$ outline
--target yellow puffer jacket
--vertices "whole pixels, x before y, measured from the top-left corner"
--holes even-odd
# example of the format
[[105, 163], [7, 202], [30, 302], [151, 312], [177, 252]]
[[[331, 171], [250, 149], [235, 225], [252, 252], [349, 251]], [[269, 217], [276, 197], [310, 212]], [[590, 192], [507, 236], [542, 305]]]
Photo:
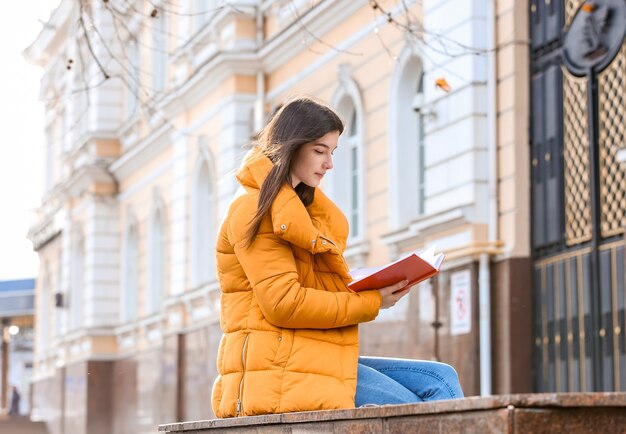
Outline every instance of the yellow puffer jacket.
[[212, 407], [217, 417], [225, 417], [354, 407], [358, 352], [358, 323], [373, 320], [377, 315], [382, 301], [379, 291], [352, 292], [345, 286], [351, 279], [342, 253], [347, 239], [348, 223], [342, 212], [317, 188], [313, 203], [306, 208], [290, 185], [283, 186], [273, 203], [269, 214], [263, 220], [256, 238], [248, 248], [242, 246], [246, 230], [256, 211], [260, 187], [272, 167], [272, 162], [254, 149], [247, 156], [237, 176], [242, 187], [231, 204], [217, 241], [217, 270], [222, 291], [221, 304], [221, 327], [224, 333], [220, 345], [217, 362], [219, 375], [213, 386]]

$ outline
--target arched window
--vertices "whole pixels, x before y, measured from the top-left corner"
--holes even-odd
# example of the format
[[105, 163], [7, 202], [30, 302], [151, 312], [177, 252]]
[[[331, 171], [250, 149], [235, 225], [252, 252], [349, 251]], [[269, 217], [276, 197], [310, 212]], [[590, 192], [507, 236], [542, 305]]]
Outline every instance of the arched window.
[[191, 258], [191, 274], [193, 287], [202, 284], [215, 277], [215, 266], [214, 261], [215, 255], [216, 213], [216, 204], [214, 192], [212, 157], [201, 139], [200, 144], [200, 154], [194, 174], [194, 181], [192, 199], [192, 222], [191, 245], [192, 249]]
[[124, 241], [122, 279], [121, 309], [121, 322], [127, 322], [136, 318], [137, 314], [137, 287], [138, 265], [138, 228], [136, 220], [132, 212], [128, 210], [127, 215], [127, 221]]
[[70, 329], [74, 329], [78, 328], [82, 325], [84, 308], [83, 303], [83, 295], [85, 288], [84, 276], [85, 256], [85, 244], [83, 232], [81, 227], [75, 229], [72, 237], [70, 279]]
[[157, 193], [155, 193], [155, 200], [150, 220], [148, 246], [149, 250], [148, 259], [148, 277], [147, 300], [147, 313], [154, 313], [161, 307], [162, 301], [165, 294], [165, 281], [166, 277], [165, 268], [166, 247], [165, 226], [165, 216], [164, 207]]
[[329, 194], [346, 216], [350, 224], [349, 243], [362, 239], [365, 235], [365, 188], [364, 179], [365, 169], [363, 150], [362, 115], [362, 107], [360, 93], [355, 82], [343, 72], [340, 87], [333, 99], [333, 105], [345, 123], [345, 129], [339, 140], [338, 148], [334, 155], [334, 168], [331, 172]]
[[420, 58], [408, 47], [402, 52], [392, 76], [389, 110], [389, 127], [390, 225], [392, 230], [405, 226], [425, 211], [425, 163], [423, 99], [423, 67]]

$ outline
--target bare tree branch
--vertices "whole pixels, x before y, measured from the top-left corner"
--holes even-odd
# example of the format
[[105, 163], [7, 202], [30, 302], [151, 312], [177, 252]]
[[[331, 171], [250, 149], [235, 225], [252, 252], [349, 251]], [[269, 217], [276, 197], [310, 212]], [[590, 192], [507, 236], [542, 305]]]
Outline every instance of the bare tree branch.
[[[77, 49], [80, 65], [81, 77], [83, 81], [84, 86], [86, 89], [89, 85], [85, 75], [87, 71], [87, 64], [84, 59], [82, 52], [82, 48], [80, 44], [79, 43], [78, 44], [79, 40], [77, 37]], [[88, 104], [89, 106], [90, 104], [90, 93], [86, 91], [86, 96]]]
[[[302, 17], [299, 13], [297, 6], [293, 0], [290, 0], [290, 6], [292, 10], [292, 14], [295, 18], [295, 20], [303, 31], [309, 36], [321, 44], [337, 52], [343, 53], [354, 56], [363, 56], [363, 53], [357, 53], [335, 47], [335, 46], [326, 42], [317, 36], [306, 27], [302, 21]], [[315, 51], [307, 45], [307, 49], [317, 54], [324, 54]]]
[[[79, 36], [76, 41], [82, 76], [82, 88], [74, 88], [67, 91], [67, 95], [55, 96], [44, 101], [49, 102], [61, 101], [66, 96], [71, 97], [81, 92], [87, 92], [87, 107], [90, 107], [89, 91], [98, 87], [111, 78], [119, 78], [128, 92], [134, 94], [140, 114], [148, 116], [163, 116], [156, 108], [159, 101], [154, 100], [157, 93], [151, 84], [154, 77], [150, 69], [141, 68], [128, 54], [128, 38], [134, 38], [138, 46], [152, 53], [174, 54], [162, 47], [144, 42], [143, 34], [160, 35], [180, 43], [174, 52], [189, 49], [201, 48], [204, 44], [190, 38], [153, 25], [154, 20], [169, 20], [171, 16], [190, 17], [209, 15], [213, 17], [202, 25], [210, 28], [218, 12], [227, 8], [244, 13], [232, 4], [223, 5], [203, 11], [181, 11], [181, 4], [167, 0], [158, 3], [152, 0], [140, 5], [131, 0], [123, 0], [123, 4], [111, 1], [102, 1], [103, 6], [111, 16], [115, 35], [107, 39], [101, 32], [86, 5], [86, 0], [79, 0], [80, 12], [78, 23], [84, 36], [84, 40]], [[420, 53], [426, 58], [432, 61], [431, 54], [438, 54], [451, 58], [456, 58], [469, 55], [484, 55], [494, 51], [469, 46], [440, 33], [430, 30], [426, 30], [411, 8], [408, 0], [396, 0], [397, 8], [393, 13], [376, 0], [367, 0], [373, 14], [374, 32], [382, 47], [393, 60], [397, 60], [397, 56], [383, 39], [378, 24], [381, 17], [394, 27], [428, 49]], [[288, 5], [294, 18], [294, 25], [298, 26], [306, 36], [303, 42], [308, 50], [318, 54], [306, 39], [310, 39], [336, 52], [353, 56], [362, 56], [363, 54], [339, 48], [319, 37], [305, 25], [306, 13], [302, 14], [293, 0], [288, 0]], [[81, 48], [85, 44], [91, 58], [96, 64], [103, 79], [97, 83], [90, 85], [95, 77], [88, 77], [88, 65]], [[90, 36], [93, 29], [108, 58], [104, 65], [94, 49], [94, 41]], [[120, 74], [112, 74], [107, 70], [111, 63], [116, 61], [121, 70]], [[438, 68], [464, 82], [468, 80], [439, 64]], [[171, 120], [163, 118], [174, 129], [185, 135], [193, 135], [177, 129]], [[138, 20], [138, 30], [131, 30], [130, 20]], [[119, 44], [119, 50], [113, 50], [112, 44]], [[153, 9], [147, 14], [144, 4]], [[312, 2], [310, 10], [316, 6]], [[144, 75], [151, 80], [143, 80]]]
[[80, 12], [79, 21], [84, 32], [86, 42], [89, 50], [94, 60], [100, 69], [104, 76], [105, 80], [111, 77], [109, 75], [102, 65], [100, 61], [93, 50], [89, 35], [83, 18], [83, 14], [84, 10], [83, 1], [81, 0], [79, 1], [80, 7]]

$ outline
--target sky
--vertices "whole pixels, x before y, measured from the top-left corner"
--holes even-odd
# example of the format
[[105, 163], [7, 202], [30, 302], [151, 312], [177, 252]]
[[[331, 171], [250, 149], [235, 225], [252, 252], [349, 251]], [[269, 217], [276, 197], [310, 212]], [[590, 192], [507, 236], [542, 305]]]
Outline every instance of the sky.
[[26, 62], [21, 52], [34, 41], [42, 26], [41, 20], [45, 21], [49, 18], [50, 12], [59, 2], [58, 0], [5, 1], [0, 19], [0, 56], [2, 60], [0, 70], [0, 280], [35, 278], [38, 271], [38, 258], [26, 236], [30, 224], [35, 220], [30, 216], [41, 201], [43, 177], [42, 173], [44, 144], [43, 105], [39, 100], [39, 83], [44, 70]]

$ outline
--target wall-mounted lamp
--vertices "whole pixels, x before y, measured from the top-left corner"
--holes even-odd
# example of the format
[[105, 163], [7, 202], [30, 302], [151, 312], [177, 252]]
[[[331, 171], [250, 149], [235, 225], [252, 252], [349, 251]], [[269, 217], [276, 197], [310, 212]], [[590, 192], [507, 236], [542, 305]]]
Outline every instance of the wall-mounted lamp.
[[421, 91], [414, 95], [413, 104], [413, 110], [420, 116], [431, 121], [437, 120], [437, 114], [431, 107], [430, 109], [424, 106], [424, 95]]

